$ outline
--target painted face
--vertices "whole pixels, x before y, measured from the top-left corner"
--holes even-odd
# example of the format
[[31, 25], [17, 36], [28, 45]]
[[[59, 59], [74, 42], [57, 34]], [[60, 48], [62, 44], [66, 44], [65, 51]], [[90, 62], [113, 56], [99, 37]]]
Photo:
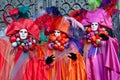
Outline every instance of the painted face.
[[97, 30], [99, 25], [98, 22], [93, 22], [91, 25], [92, 30], [95, 31]]
[[56, 37], [60, 36], [61, 34], [59, 30], [55, 30], [54, 33]]
[[25, 29], [21, 29], [19, 32], [20, 38], [22, 39], [26, 39], [28, 35], [28, 31]]

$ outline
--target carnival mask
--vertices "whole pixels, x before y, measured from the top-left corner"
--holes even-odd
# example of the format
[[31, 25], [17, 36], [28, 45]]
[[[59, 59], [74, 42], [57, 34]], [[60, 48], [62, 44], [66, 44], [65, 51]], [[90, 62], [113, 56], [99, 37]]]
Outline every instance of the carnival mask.
[[55, 30], [54, 33], [56, 37], [60, 36], [61, 34], [59, 30]]
[[92, 22], [91, 27], [92, 31], [96, 31], [97, 30], [99, 25], [98, 22]]
[[26, 39], [28, 35], [28, 31], [25, 29], [21, 29], [19, 32], [20, 38], [22, 39]]

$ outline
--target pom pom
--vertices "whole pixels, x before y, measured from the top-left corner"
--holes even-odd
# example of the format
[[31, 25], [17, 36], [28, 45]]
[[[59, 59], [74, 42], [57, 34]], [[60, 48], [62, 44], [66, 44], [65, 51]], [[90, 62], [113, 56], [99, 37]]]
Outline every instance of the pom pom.
[[30, 47], [32, 44], [32, 42], [27, 43], [29, 44]]
[[56, 37], [52, 35], [50, 35], [49, 40], [52, 41], [56, 41]]
[[65, 41], [63, 40], [59, 42], [63, 45], [64, 43], [65, 45]]
[[86, 41], [89, 43], [93, 42], [89, 39]]
[[17, 47], [17, 42], [13, 42], [12, 45], [13, 47]]
[[21, 44], [20, 41], [17, 41], [17, 45], [20, 45]]
[[16, 41], [20, 41], [20, 38], [17, 38]]
[[61, 36], [60, 36], [56, 38], [58, 39], [56, 40], [60, 41], [64, 38]]
[[20, 44], [23, 46], [25, 46], [25, 44], [23, 43]]
[[33, 43], [36, 43], [36, 40], [34, 38]]
[[27, 42], [27, 40], [23, 40], [23, 43], [26, 44]]
[[64, 38], [68, 37], [67, 36], [67, 35], [63, 33], [63, 34], [60, 35]]
[[60, 47], [56, 44], [54, 44], [54, 48], [57, 49]]
[[95, 35], [98, 35], [98, 31], [95, 31]]
[[87, 32], [89, 33], [93, 30], [91, 28], [87, 28]]
[[66, 48], [63, 46], [59, 46], [59, 50], [62, 51]]
[[91, 39], [92, 41], [96, 41], [96, 36], [92, 36]]
[[96, 41], [97, 44], [100, 44], [101, 42], [100, 38], [99, 40], [98, 38]]
[[10, 37], [10, 42], [15, 42], [16, 41], [16, 37], [15, 36], [11, 36], [13, 37]]

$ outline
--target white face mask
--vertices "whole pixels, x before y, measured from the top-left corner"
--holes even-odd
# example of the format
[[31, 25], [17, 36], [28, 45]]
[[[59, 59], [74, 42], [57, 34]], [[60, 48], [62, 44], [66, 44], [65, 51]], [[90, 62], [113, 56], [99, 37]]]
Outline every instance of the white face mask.
[[22, 39], [26, 39], [28, 35], [28, 31], [25, 29], [21, 29], [19, 32], [20, 38]]
[[91, 25], [92, 30], [95, 31], [97, 30], [99, 25], [98, 22], [93, 22]]
[[61, 34], [59, 30], [55, 30], [54, 33], [56, 37], [60, 36]]

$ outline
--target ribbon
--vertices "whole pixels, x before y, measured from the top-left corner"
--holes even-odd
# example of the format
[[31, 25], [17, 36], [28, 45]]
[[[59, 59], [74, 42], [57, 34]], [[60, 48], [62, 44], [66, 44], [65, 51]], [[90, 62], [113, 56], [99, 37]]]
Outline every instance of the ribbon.
[[[11, 73], [11, 71], [10, 80], [14, 80], [15, 77], [17, 76], [22, 76], [18, 78], [22, 78], [23, 73], [20, 74], [20, 75], [17, 75], [17, 73], [19, 73], [20, 70], [23, 69], [24, 70], [25, 69], [25, 64], [27, 62], [27, 59], [28, 59], [29, 55], [28, 52], [23, 52], [21, 54], [17, 60], [14, 67]], [[21, 80], [21, 79], [18, 79], [18, 80]], [[23, 68], [22, 67], [23, 67]], [[23, 68], [24, 68], [24, 69]]]
[[23, 51], [22, 49], [18, 49], [17, 53], [15, 55], [14, 61], [16, 64], [16, 62], [20, 56]]
[[83, 53], [82, 46], [79, 41], [73, 38], [70, 38], [70, 43], [74, 42], [76, 45], [79, 51], [79, 54], [80, 52], [82, 56]]
[[47, 36], [43, 33], [45, 32], [41, 32], [40, 35], [40, 37], [41, 41], [46, 42], [48, 41]]
[[98, 48], [97, 50], [98, 47], [96, 47], [93, 45], [91, 45], [88, 55], [89, 58], [94, 55], [96, 56], [98, 52]]

